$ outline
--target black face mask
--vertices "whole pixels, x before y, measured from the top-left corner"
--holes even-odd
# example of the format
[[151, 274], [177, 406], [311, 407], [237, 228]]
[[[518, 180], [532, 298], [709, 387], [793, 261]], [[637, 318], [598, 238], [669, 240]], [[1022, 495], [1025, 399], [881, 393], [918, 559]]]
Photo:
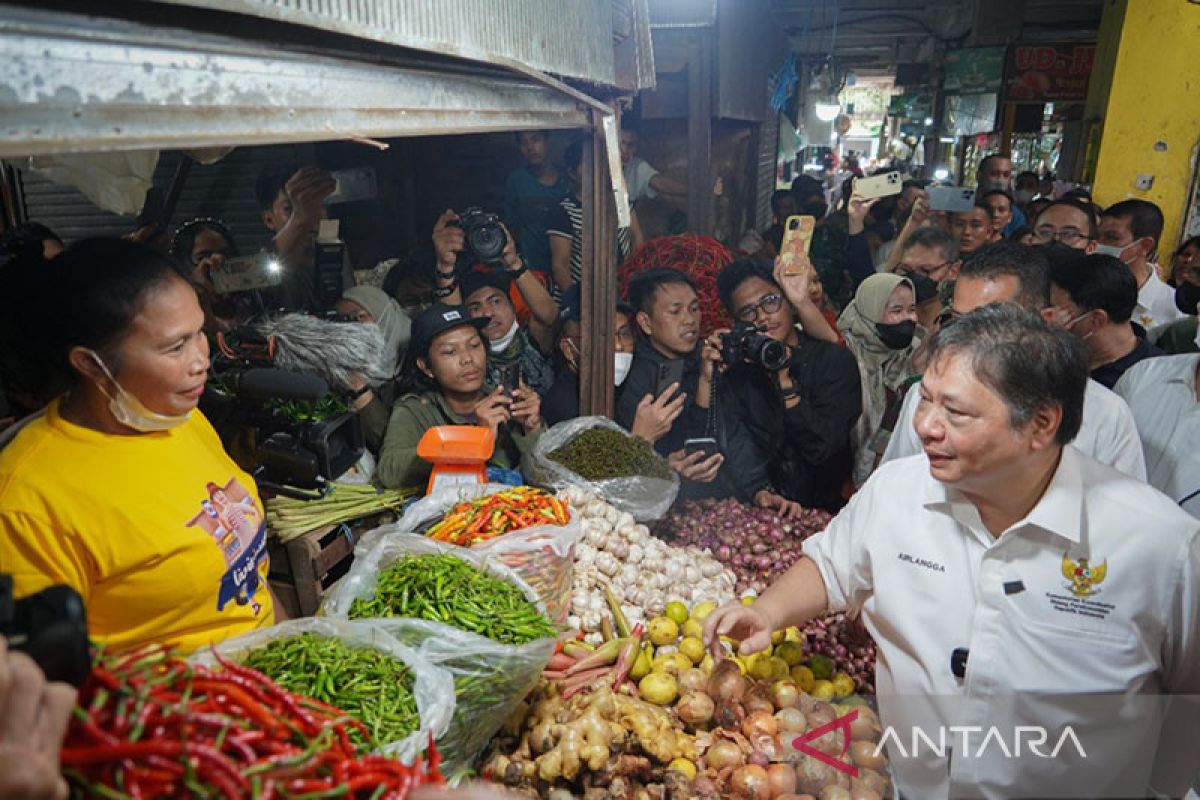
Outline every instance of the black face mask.
[[932, 279], [922, 274], [914, 272], [905, 273], [905, 276], [913, 285], [915, 298], [918, 305], [938, 297], [938, 283]]
[[905, 320], [898, 323], [888, 324], [876, 323], [875, 327], [884, 345], [893, 350], [902, 350], [910, 345], [915, 334], [916, 322], [911, 320]]
[[1182, 313], [1189, 315], [1195, 315], [1199, 312], [1197, 306], [1200, 305], [1200, 286], [1187, 282], [1183, 282], [1176, 288], [1174, 297], [1176, 306]]

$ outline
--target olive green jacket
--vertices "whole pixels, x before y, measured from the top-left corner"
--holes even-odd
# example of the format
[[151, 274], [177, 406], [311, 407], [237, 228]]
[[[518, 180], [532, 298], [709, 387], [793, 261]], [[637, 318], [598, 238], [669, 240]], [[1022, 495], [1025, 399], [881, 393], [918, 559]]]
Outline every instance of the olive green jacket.
[[[408, 394], [398, 400], [392, 410], [377, 462], [375, 482], [386, 488], [415, 487], [424, 488], [431, 471], [431, 465], [416, 454], [417, 444], [429, 428], [446, 425], [476, 425], [474, 419], [452, 412], [440, 391], [429, 391], [421, 394]], [[531, 450], [541, 431], [526, 435], [518, 422], [509, 422], [499, 427], [494, 453], [487, 464], [501, 468], [519, 470], [522, 457]]]

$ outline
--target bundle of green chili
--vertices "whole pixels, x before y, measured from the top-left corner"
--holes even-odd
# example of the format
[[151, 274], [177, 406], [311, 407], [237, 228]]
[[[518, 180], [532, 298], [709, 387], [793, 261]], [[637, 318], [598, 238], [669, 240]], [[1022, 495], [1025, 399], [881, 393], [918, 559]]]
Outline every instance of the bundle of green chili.
[[550, 452], [547, 457], [587, 480], [600, 480], [638, 476], [657, 478], [665, 480], [670, 479], [671, 471], [666, 463], [645, 440], [610, 428], [595, 427], [584, 430], [562, 446]]
[[[262, 647], [249, 651], [241, 661], [244, 666], [257, 670], [287, 690], [339, 708], [363, 724], [374, 742], [384, 744], [399, 741], [420, 728], [420, 720], [413, 692], [414, 676], [407, 664], [380, 650], [352, 647], [336, 639], [308, 633], [302, 633], [291, 637], [272, 641]], [[356, 726], [349, 732], [356, 744], [367, 744]]]
[[348, 610], [350, 618], [404, 617], [434, 621], [486, 637], [502, 644], [520, 645], [541, 638], [557, 636], [557, 629], [516, 586], [476, 568], [463, 560], [447, 554], [404, 556], [380, 573], [374, 595], [369, 598], [357, 598]]
[[351, 740], [352, 729], [370, 746], [370, 731], [345, 713], [322, 702], [287, 691], [254, 669], [218, 660], [225, 669], [211, 669], [191, 663], [162, 646], [117, 655], [101, 652], [82, 690], [60, 755], [63, 772], [76, 794], [91, 797], [118, 798], [198, 797], [309, 798], [339, 797], [401, 800], [417, 785], [443, 782], [436, 748], [430, 740], [426, 763], [419, 757], [412, 767], [382, 756], [364, 754]]

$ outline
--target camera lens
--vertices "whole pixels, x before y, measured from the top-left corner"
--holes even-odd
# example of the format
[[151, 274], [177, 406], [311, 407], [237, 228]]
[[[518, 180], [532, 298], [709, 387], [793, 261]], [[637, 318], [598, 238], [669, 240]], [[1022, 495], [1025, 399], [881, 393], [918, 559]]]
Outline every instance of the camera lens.
[[481, 261], [494, 261], [500, 259], [508, 239], [499, 224], [489, 222], [472, 226], [467, 233], [468, 245]]
[[764, 368], [770, 370], [780, 370], [788, 363], [788, 350], [785, 344], [764, 335], [758, 344], [757, 359]]

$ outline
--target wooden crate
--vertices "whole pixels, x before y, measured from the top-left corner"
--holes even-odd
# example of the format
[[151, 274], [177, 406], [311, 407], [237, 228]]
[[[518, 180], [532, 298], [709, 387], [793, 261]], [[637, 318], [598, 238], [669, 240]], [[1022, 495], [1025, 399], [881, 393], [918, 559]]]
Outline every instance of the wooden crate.
[[268, 539], [268, 550], [271, 561], [269, 581], [278, 598], [291, 617], [314, 615], [330, 587], [347, 571], [354, 558], [353, 551], [358, 539], [368, 531], [395, 519], [395, 515], [386, 512], [349, 523], [315, 530], [284, 543], [275, 538]]

